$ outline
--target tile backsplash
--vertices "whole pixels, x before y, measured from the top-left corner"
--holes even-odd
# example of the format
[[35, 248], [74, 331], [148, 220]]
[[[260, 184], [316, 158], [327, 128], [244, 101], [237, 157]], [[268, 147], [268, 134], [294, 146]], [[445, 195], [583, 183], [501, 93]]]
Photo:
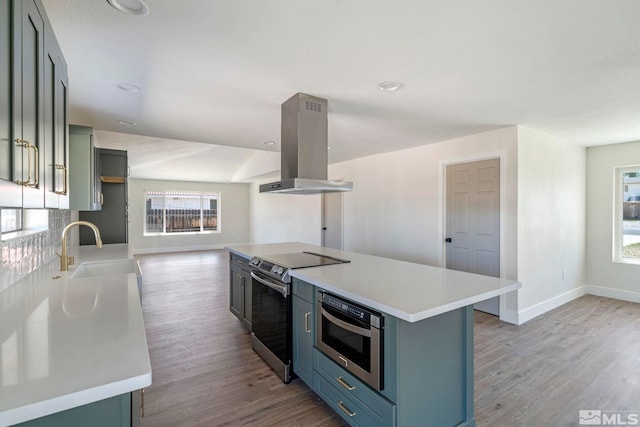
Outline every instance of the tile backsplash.
[[63, 229], [71, 222], [71, 210], [49, 210], [49, 229], [44, 231], [13, 239], [0, 241], [0, 293], [35, 270], [57, 258], [55, 252], [60, 250]]

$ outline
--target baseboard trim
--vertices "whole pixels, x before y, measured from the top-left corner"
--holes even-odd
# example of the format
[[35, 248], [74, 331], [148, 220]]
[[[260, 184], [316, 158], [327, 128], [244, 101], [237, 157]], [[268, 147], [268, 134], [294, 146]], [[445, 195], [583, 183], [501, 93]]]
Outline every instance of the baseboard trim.
[[612, 288], [589, 285], [585, 285], [586, 293], [592, 295], [605, 297], [637, 303], [640, 303], [640, 292], [631, 291]]
[[518, 323], [519, 319], [518, 312], [514, 310], [501, 309], [500, 312], [500, 317], [499, 315], [500, 320], [511, 324], [518, 325], [520, 324]]
[[518, 312], [517, 324], [520, 325], [542, 314], [552, 310], [575, 299], [587, 294], [586, 286], [581, 286], [564, 293], [534, 305]]
[[132, 249], [132, 254], [135, 255], [152, 254], [161, 253], [182, 252], [186, 252], [208, 250], [224, 249], [227, 244], [220, 244], [218, 245], [192, 245], [184, 247], [171, 247], [149, 248]]

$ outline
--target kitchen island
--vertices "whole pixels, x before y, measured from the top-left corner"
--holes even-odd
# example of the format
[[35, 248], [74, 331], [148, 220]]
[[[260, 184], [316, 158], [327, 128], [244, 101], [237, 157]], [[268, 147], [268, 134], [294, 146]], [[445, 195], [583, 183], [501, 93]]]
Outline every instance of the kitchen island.
[[131, 259], [127, 245], [104, 245], [102, 250], [92, 246], [82, 247], [76, 255], [76, 265], [70, 266], [69, 271], [61, 272], [59, 262], [52, 262], [0, 293], [0, 339], [2, 346], [0, 393], [0, 427], [22, 423], [27, 426], [54, 425], [77, 425], [78, 416], [85, 420], [84, 425], [127, 426], [136, 421], [131, 414], [138, 411], [135, 392], [151, 384], [151, 370], [142, 314], [139, 290], [141, 275], [136, 272], [137, 263]]
[[[266, 257], [270, 255], [308, 251], [348, 260], [348, 263], [291, 270], [293, 301], [293, 371], [351, 425], [412, 426], [474, 426], [473, 393], [473, 303], [521, 288], [518, 282], [299, 243], [279, 243], [275, 244], [233, 245], [226, 248], [233, 258]], [[384, 374], [384, 386], [379, 390], [372, 388], [318, 349], [321, 324], [318, 320], [321, 295], [330, 293], [381, 313], [384, 318], [384, 336], [380, 369]]]

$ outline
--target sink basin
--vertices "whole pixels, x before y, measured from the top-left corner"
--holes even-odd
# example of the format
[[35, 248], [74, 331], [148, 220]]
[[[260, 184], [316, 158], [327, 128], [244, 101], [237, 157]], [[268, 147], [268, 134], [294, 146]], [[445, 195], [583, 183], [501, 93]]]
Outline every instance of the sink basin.
[[89, 262], [85, 262], [79, 265], [75, 271], [71, 276], [71, 278], [84, 278], [91, 277], [110, 276], [120, 274], [125, 274], [136, 273], [139, 293], [141, 293], [142, 281], [142, 272], [138, 261], [131, 259], [121, 259], [119, 260]]
[[92, 277], [108, 275], [134, 273], [140, 276], [142, 275], [138, 261], [131, 259], [123, 259], [121, 260], [87, 262], [80, 264], [76, 270], [72, 275], [73, 278]]

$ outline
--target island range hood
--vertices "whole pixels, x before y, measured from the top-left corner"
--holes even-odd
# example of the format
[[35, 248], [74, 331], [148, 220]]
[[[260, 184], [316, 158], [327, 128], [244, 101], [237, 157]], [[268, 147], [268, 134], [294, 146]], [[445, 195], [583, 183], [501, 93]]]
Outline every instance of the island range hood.
[[281, 129], [281, 180], [279, 181], [260, 185], [259, 192], [298, 194], [315, 194], [329, 192], [344, 192], [353, 190], [353, 182], [327, 180], [328, 148], [327, 100], [302, 93], [298, 93], [282, 104], [281, 111], [282, 116]]

